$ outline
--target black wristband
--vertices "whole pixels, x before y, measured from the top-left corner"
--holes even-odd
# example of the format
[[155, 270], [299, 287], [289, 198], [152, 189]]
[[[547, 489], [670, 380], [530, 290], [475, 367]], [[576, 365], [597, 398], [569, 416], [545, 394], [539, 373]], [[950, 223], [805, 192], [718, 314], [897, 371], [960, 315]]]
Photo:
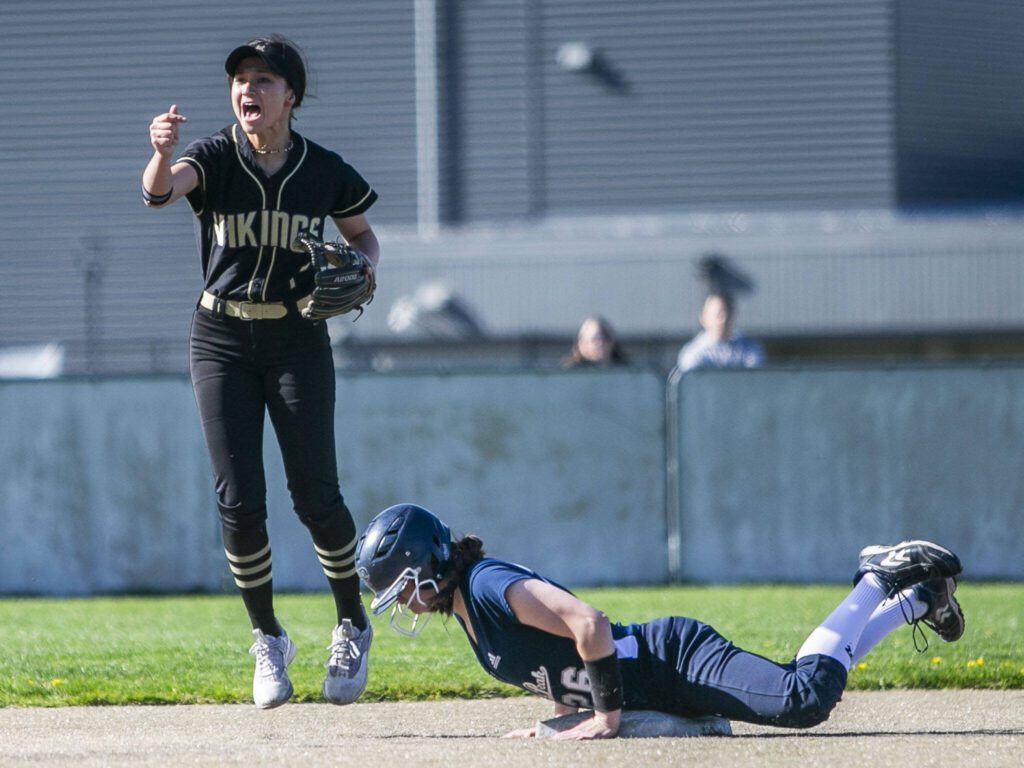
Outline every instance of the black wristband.
[[620, 664], [616, 652], [601, 659], [589, 661], [585, 660], [584, 665], [590, 681], [592, 697], [595, 711], [606, 712], [616, 711], [623, 707], [623, 688]]
[[173, 192], [173, 187], [166, 193], [162, 195], [155, 195], [151, 193], [143, 186], [142, 191], [143, 199], [146, 205], [161, 205], [165, 203], [170, 199]]

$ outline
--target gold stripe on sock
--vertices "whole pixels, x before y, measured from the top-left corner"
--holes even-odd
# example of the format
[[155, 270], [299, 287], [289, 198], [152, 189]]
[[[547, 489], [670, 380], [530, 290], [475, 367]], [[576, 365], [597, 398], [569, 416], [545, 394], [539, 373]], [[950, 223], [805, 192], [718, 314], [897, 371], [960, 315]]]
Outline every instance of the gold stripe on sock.
[[249, 589], [258, 587], [268, 582], [272, 579], [272, 573], [269, 573], [253, 582], [244, 582], [235, 577], [235, 582], [238, 587], [244, 589]]
[[341, 579], [350, 577], [356, 574], [356, 570], [354, 567], [343, 571], [338, 571], [330, 570], [326, 567], [322, 569], [327, 577], [333, 579]]
[[331, 558], [339, 557], [355, 547], [358, 541], [358, 538], [353, 538], [353, 540], [347, 545], [337, 550], [330, 551], [322, 549], [314, 544], [314, 548], [318, 555]]
[[272, 561], [269, 557], [266, 561], [255, 566], [247, 568], [240, 568], [230, 563], [229, 563], [230, 571], [237, 576], [244, 576], [259, 572], [271, 566]]
[[266, 546], [257, 552], [249, 555], [234, 555], [225, 548], [225, 553], [229, 561], [236, 563], [246, 563], [254, 561], [266, 555], [270, 550], [270, 543], [268, 542]]

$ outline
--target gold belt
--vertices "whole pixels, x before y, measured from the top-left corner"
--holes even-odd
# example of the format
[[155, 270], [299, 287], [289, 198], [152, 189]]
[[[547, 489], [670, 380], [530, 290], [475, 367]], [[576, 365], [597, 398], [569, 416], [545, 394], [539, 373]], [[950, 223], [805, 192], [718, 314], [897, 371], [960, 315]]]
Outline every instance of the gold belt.
[[[207, 310], [218, 312], [222, 309], [224, 314], [230, 317], [248, 320], [280, 319], [286, 316], [288, 312], [288, 306], [282, 302], [257, 302], [228, 300], [220, 299], [211, 293], [203, 291], [199, 304]], [[307, 296], [295, 302], [296, 307], [300, 312], [309, 304], [311, 297]]]

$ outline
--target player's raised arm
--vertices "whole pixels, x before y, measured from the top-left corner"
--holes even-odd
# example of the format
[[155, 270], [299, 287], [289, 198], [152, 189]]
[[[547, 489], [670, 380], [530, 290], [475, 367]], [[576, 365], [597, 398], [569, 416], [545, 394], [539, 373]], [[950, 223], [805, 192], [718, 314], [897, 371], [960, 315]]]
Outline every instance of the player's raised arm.
[[160, 207], [170, 203], [194, 189], [199, 180], [194, 168], [185, 163], [178, 163], [172, 166], [172, 156], [180, 140], [179, 126], [187, 121], [187, 117], [177, 112], [177, 105], [171, 105], [169, 110], [154, 117], [150, 125], [150, 142], [154, 149], [154, 153], [144, 170], [142, 180], [144, 202], [151, 207]]

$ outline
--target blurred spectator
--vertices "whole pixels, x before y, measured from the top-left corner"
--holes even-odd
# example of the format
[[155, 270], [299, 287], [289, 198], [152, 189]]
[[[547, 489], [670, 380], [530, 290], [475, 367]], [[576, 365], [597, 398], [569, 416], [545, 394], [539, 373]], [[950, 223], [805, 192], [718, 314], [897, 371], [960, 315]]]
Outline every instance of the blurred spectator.
[[569, 355], [562, 359], [562, 368], [571, 368], [585, 366], [605, 367], [626, 364], [628, 360], [611, 325], [605, 318], [596, 315], [585, 318], [580, 327]]
[[704, 302], [700, 315], [701, 331], [680, 350], [677, 365], [682, 372], [705, 367], [734, 368], [738, 367], [751, 368], [761, 366], [764, 361], [764, 353], [760, 344], [734, 330], [735, 304], [732, 295], [723, 291], [709, 293]]

